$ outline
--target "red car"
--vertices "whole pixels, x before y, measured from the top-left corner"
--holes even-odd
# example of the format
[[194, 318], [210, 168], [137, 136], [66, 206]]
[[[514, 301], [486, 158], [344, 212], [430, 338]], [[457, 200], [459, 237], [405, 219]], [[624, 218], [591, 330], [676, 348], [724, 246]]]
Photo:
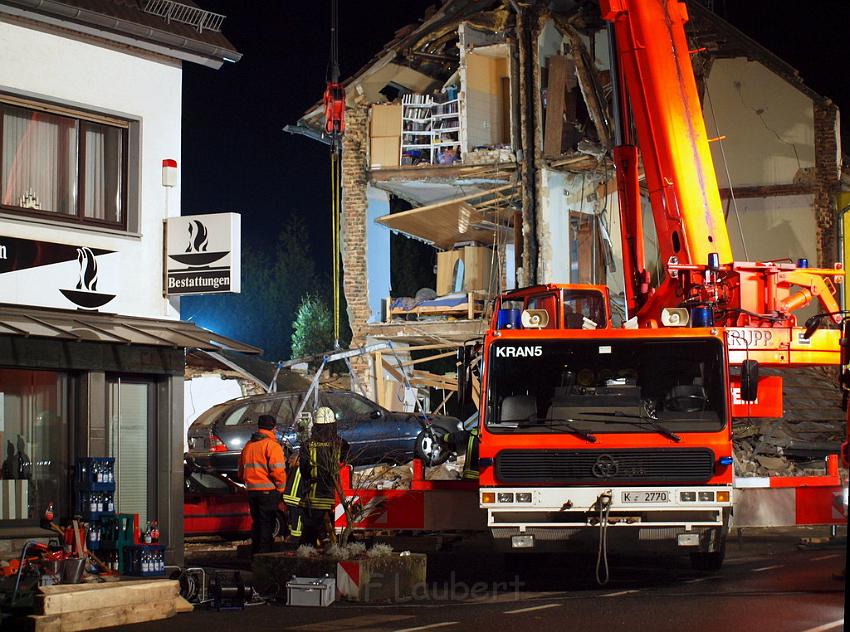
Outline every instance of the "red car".
[[[245, 488], [226, 477], [198, 467], [188, 460], [184, 469], [185, 476], [184, 499], [184, 533], [185, 537], [214, 535], [229, 539], [243, 538], [250, 533], [252, 523]], [[279, 511], [276, 522], [274, 536], [284, 533], [286, 523], [284, 511]]]

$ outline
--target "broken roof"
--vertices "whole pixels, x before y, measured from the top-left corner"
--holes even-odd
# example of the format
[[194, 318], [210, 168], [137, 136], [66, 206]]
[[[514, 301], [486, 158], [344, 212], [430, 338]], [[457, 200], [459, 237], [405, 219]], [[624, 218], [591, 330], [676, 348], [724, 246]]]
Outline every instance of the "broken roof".
[[[458, 63], [456, 48], [457, 30], [461, 22], [468, 21], [477, 29], [499, 32], [509, 28], [511, 13], [502, 0], [444, 0], [439, 8], [426, 12], [421, 21], [400, 28], [395, 35], [366, 65], [344, 81], [349, 105], [357, 102], [369, 104], [387, 100], [379, 91], [392, 81], [414, 91], [423, 92], [446, 80], [452, 72], [446, 70], [447, 64]], [[761, 63], [813, 99], [820, 100], [824, 98], [806, 85], [797, 71], [792, 66], [695, 0], [686, 0], [690, 18], [686, 27], [688, 32], [711, 57], [744, 57]], [[315, 129], [321, 129], [323, 112], [321, 103], [317, 103], [306, 112], [299, 123]], [[587, 12], [588, 4], [575, 5], [570, 18], [584, 10], [583, 22], [596, 23]]]
[[190, 0], [42, 0], [0, 0], [0, 15], [22, 18], [131, 46], [218, 69], [226, 61], [237, 62], [242, 56], [220, 31], [224, 16], [203, 10]]

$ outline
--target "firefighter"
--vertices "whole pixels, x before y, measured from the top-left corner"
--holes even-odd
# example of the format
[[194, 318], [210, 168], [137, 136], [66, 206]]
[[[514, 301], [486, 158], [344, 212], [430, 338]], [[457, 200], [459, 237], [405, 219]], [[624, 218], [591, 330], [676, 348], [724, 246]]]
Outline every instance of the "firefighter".
[[461, 445], [466, 444], [466, 456], [462, 475], [462, 479], [469, 480], [478, 480], [479, 476], [478, 464], [479, 460], [479, 431], [477, 426], [467, 430], [461, 430], [443, 435], [442, 439], [446, 443], [456, 452]]
[[286, 486], [286, 477], [284, 452], [275, 435], [276, 420], [274, 416], [265, 414], [258, 417], [258, 431], [254, 433], [241, 452], [238, 469], [239, 476], [247, 488], [249, 504], [252, 520], [252, 554], [272, 551], [274, 525], [280, 500]]
[[336, 501], [340, 464], [348, 458], [349, 446], [337, 433], [336, 419], [333, 410], [327, 407], [320, 407], [316, 412], [310, 437], [300, 449], [300, 470], [302, 497], [299, 504], [302, 509], [301, 524], [301, 544], [314, 545], [328, 535], [323, 532], [330, 519]]

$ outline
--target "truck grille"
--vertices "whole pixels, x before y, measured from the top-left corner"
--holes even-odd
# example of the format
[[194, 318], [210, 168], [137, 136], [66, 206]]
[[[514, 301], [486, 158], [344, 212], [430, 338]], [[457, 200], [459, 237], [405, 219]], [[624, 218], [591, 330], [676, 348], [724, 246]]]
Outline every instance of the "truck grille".
[[705, 482], [713, 476], [714, 456], [710, 449], [613, 449], [609, 450], [508, 450], [498, 453], [495, 462], [497, 479], [502, 482], [579, 483], [601, 483], [609, 481], [620, 483], [643, 482]]

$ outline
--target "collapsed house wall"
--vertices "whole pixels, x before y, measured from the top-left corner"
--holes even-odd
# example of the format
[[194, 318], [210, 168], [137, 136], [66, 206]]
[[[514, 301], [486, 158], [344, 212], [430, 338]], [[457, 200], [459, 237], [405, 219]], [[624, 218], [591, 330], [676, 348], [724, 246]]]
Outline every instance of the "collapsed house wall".
[[[807, 180], [808, 174], [815, 166], [814, 119], [812, 99], [760, 63], [741, 58], [715, 60], [708, 75], [703, 112], [710, 138], [724, 135], [723, 145], [732, 187], [783, 185]], [[724, 189], [729, 187], [720, 145], [715, 142], [711, 146], [719, 186]]]
[[[814, 99], [759, 62], [740, 58], [714, 60], [707, 78], [704, 115], [710, 137], [724, 136], [723, 145], [712, 143], [712, 152], [719, 184], [726, 199], [729, 231], [735, 258], [755, 260], [805, 257], [819, 265], [831, 266], [837, 257], [830, 196], [838, 184], [837, 110], [831, 103]], [[738, 217], [730, 200], [730, 183], [736, 198]], [[741, 231], [746, 241], [746, 251], [741, 238]]]

